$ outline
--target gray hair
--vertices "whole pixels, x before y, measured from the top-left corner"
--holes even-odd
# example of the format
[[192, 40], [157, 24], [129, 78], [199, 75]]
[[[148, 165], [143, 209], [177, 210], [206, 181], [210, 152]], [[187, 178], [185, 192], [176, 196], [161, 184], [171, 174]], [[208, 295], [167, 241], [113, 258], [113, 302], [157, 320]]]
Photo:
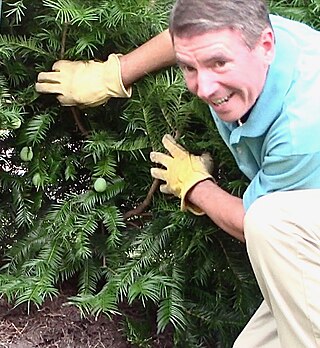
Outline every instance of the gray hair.
[[169, 30], [172, 37], [175, 36], [182, 38], [189, 36], [200, 35], [212, 30], [225, 29], [239, 30], [242, 34], [245, 43], [251, 50], [255, 46], [263, 30], [267, 27], [271, 27], [267, 6], [265, 0], [177, 0], [171, 12], [169, 24]]

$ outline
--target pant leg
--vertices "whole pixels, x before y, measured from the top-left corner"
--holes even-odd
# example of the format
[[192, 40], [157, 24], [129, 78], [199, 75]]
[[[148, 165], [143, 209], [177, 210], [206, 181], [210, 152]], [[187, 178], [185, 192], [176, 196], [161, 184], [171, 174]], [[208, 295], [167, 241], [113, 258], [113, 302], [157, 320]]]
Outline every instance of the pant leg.
[[263, 296], [275, 320], [281, 347], [286, 348], [313, 348], [320, 347], [320, 190], [302, 190], [300, 191], [279, 192], [270, 194], [259, 199], [250, 207], [245, 217], [245, 235], [249, 257]]
[[281, 348], [277, 333], [276, 324], [274, 318], [269, 309], [265, 301], [262, 302], [262, 303], [241, 333], [235, 342], [232, 348]]

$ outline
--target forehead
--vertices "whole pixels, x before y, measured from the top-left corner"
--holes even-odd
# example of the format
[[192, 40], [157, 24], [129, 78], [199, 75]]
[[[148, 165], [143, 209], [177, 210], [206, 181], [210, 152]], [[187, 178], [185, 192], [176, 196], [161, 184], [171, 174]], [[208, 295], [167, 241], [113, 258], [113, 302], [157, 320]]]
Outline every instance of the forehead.
[[241, 32], [237, 30], [227, 29], [221, 29], [219, 30], [214, 30], [201, 34], [190, 36], [183, 37], [173, 36], [173, 44], [176, 55], [178, 59], [182, 58], [184, 56], [204, 55], [216, 52], [220, 52], [220, 54], [232, 55], [238, 53], [243, 50], [247, 52], [248, 48], [245, 43], [242, 36]]

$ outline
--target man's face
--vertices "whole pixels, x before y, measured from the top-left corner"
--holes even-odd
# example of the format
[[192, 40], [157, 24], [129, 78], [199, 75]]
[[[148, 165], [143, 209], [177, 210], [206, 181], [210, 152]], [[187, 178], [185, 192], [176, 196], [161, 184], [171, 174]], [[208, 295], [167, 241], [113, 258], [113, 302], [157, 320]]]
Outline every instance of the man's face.
[[273, 36], [271, 29], [265, 29], [254, 49], [249, 49], [245, 43], [239, 31], [228, 29], [214, 30], [207, 33], [186, 38], [180, 38], [174, 35], [174, 47], [178, 64], [182, 69], [187, 86], [190, 91], [198, 96], [213, 108], [219, 117], [224, 121], [229, 122], [233, 122], [241, 118], [254, 104], [261, 92], [266, 78], [268, 67], [272, 60], [274, 51]]

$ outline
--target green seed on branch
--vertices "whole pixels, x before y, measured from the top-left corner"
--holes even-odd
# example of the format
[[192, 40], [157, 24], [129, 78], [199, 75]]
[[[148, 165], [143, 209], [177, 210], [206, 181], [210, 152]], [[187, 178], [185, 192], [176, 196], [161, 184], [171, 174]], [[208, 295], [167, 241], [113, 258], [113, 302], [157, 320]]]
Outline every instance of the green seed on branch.
[[33, 152], [31, 147], [23, 147], [20, 153], [20, 156], [21, 160], [26, 161], [31, 161], [33, 157]]
[[107, 187], [107, 183], [105, 179], [100, 177], [101, 178], [96, 179], [96, 181], [94, 183], [94, 188], [96, 192], [103, 192], [105, 191]]

